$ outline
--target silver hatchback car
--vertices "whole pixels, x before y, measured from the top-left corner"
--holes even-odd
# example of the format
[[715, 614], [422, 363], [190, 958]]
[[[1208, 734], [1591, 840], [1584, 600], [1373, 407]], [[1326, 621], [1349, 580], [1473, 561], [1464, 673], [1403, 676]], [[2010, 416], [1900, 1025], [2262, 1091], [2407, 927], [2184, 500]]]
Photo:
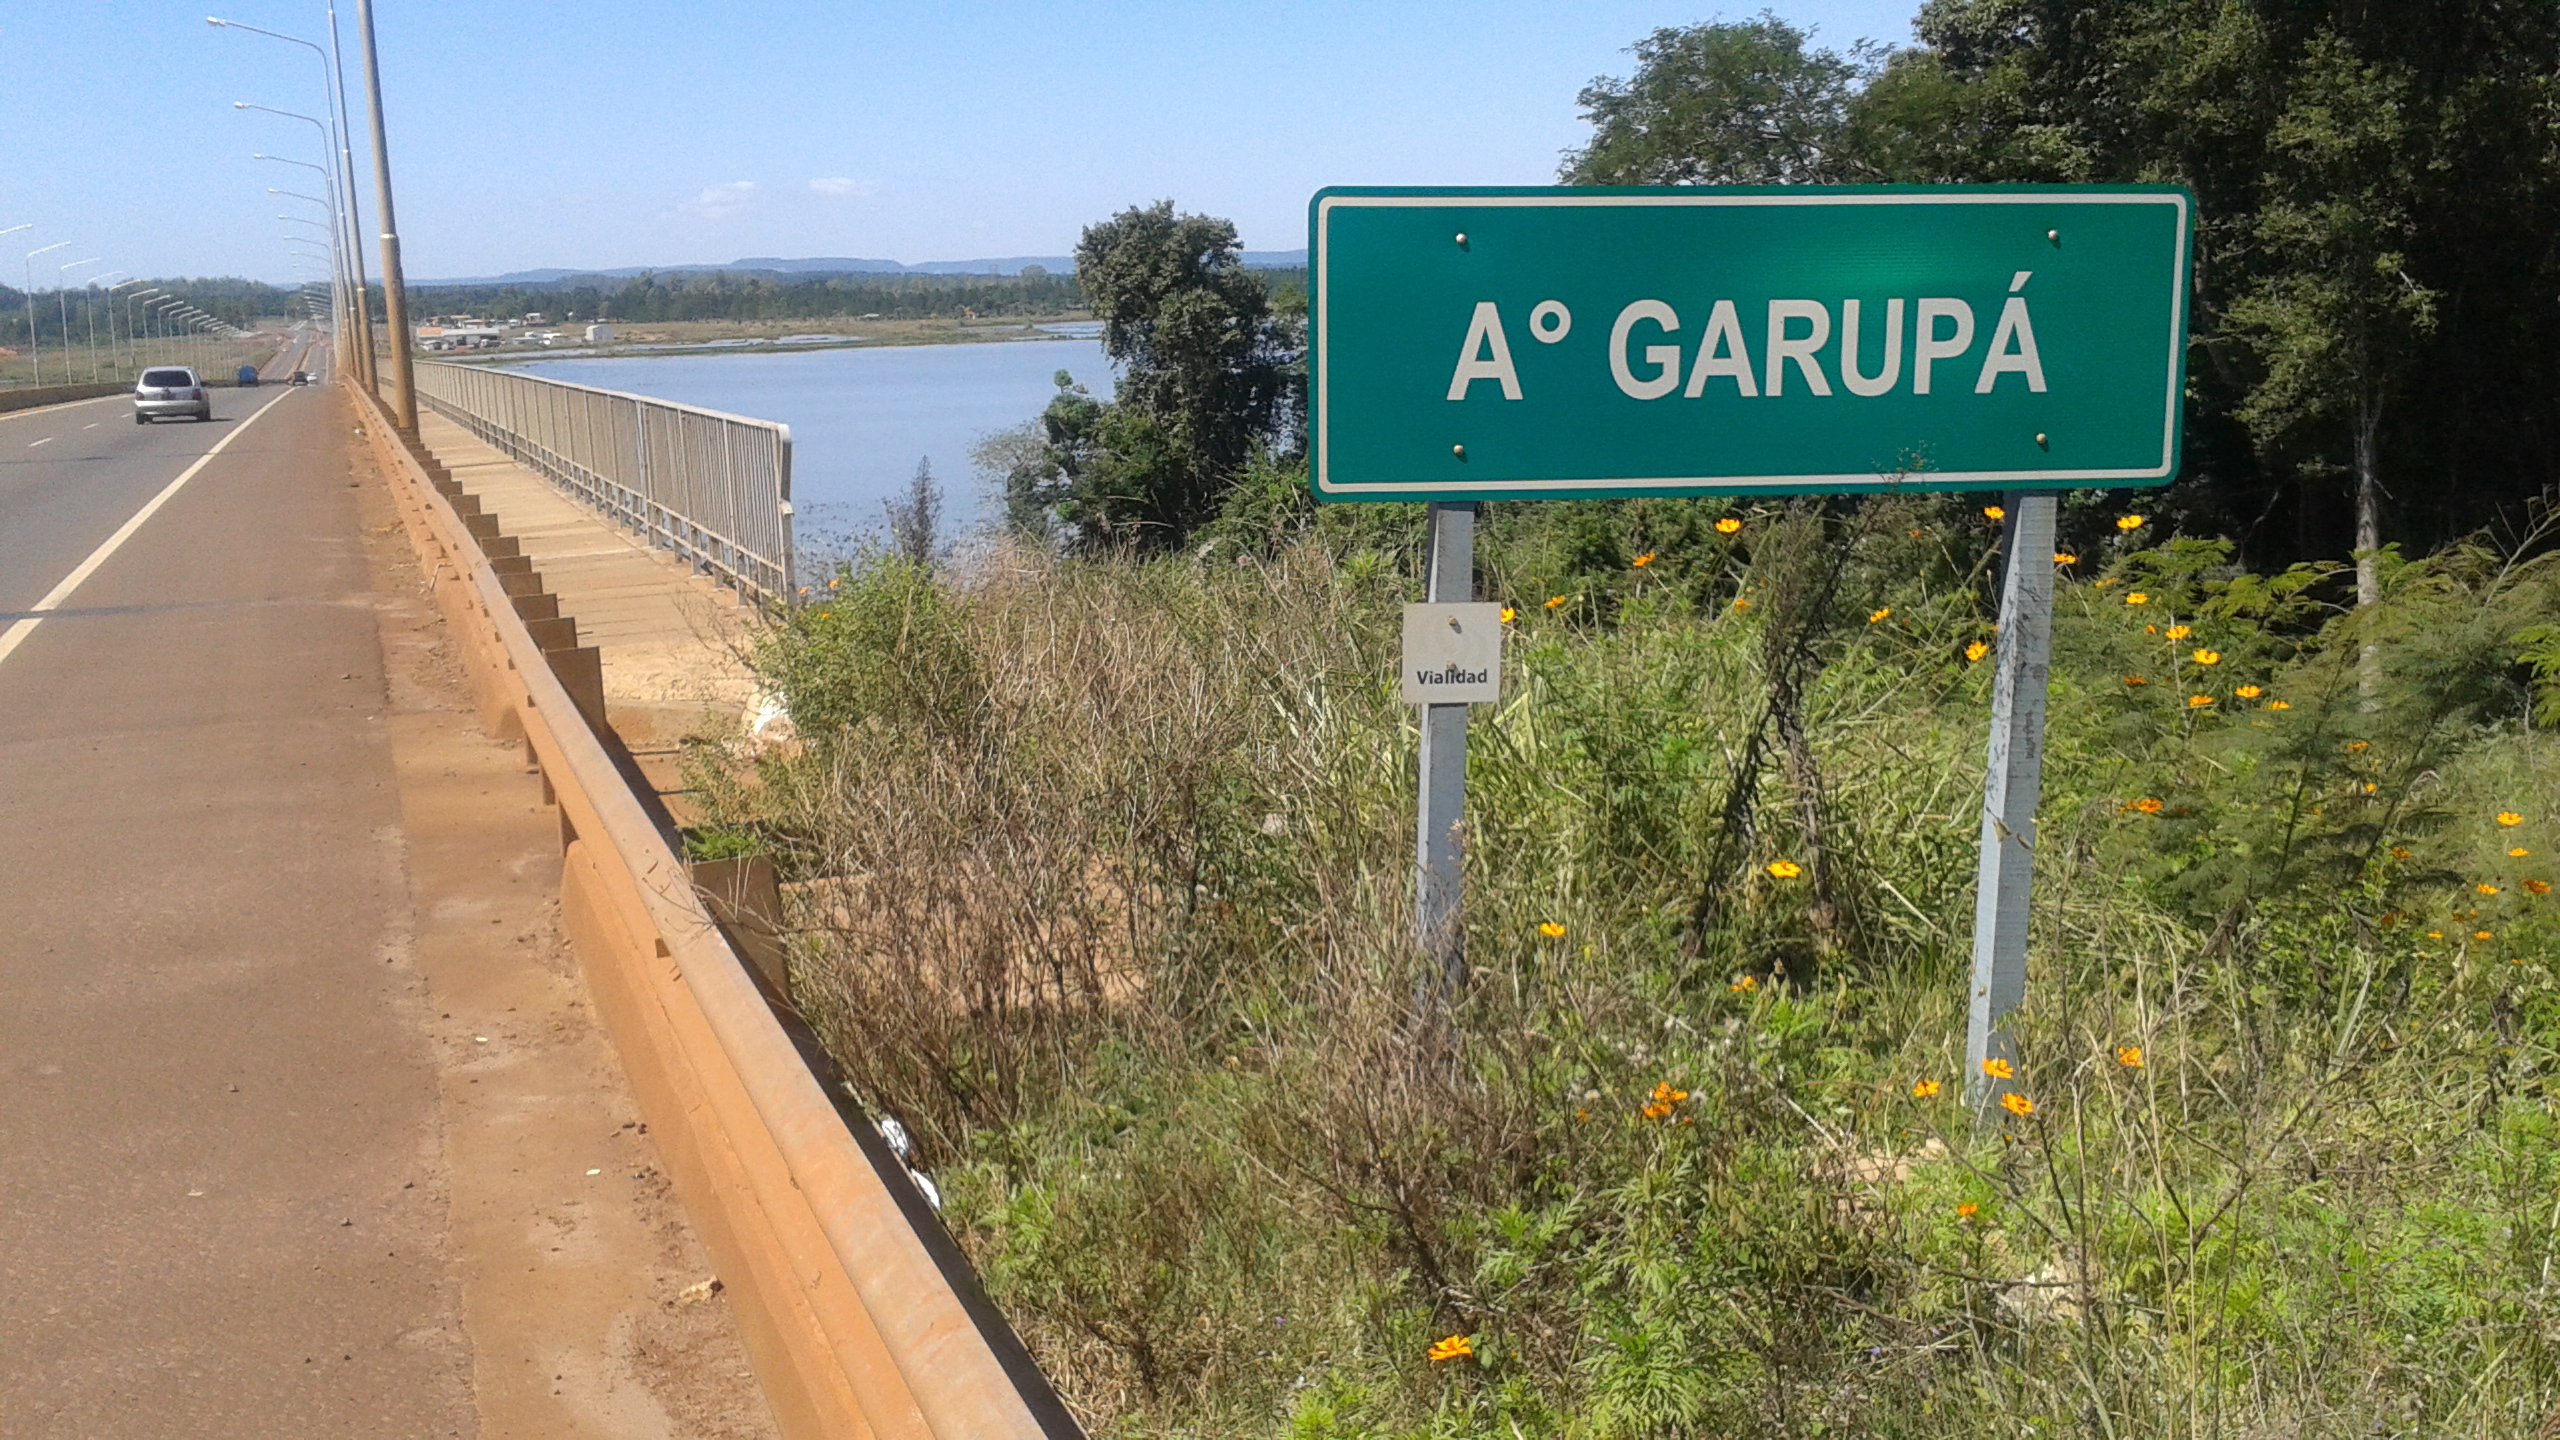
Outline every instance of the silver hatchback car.
[[146, 424], [161, 417], [188, 416], [201, 422], [212, 419], [212, 408], [208, 393], [196, 372], [187, 367], [152, 367], [141, 373], [134, 394], [136, 424]]

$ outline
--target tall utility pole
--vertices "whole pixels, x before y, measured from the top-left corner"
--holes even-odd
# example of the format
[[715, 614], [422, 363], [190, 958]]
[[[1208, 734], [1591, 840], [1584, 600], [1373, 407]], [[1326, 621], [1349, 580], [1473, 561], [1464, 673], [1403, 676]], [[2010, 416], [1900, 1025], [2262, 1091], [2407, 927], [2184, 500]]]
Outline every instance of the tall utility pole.
[[418, 421], [411, 350], [411, 335], [397, 232], [381, 94], [372, 0], [358, 0], [358, 15], [375, 159], [389, 349], [396, 392], [395, 422], [405, 435], [416, 437]]
[[330, 66], [337, 110], [343, 192], [346, 198], [345, 231], [348, 264], [354, 284], [353, 307], [354, 333], [346, 339], [355, 347], [355, 373], [366, 387], [379, 394], [372, 337], [369, 300], [361, 252], [355, 177], [348, 134], [349, 124], [335, 0], [326, 7], [330, 33]]

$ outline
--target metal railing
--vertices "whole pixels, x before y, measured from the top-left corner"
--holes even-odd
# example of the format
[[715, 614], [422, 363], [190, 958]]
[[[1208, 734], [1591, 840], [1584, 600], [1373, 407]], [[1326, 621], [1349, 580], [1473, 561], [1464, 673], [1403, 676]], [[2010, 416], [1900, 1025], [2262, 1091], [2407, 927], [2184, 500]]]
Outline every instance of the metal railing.
[[792, 439], [785, 424], [502, 370], [445, 363], [418, 363], [414, 369], [420, 400], [551, 481], [582, 503], [756, 600], [779, 607], [793, 596]]

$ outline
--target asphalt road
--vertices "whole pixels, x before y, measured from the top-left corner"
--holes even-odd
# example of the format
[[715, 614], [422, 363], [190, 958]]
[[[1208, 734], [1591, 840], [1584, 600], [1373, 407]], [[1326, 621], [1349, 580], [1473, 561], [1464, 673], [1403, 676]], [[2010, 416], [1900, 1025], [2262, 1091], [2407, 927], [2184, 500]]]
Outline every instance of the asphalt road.
[[[135, 426], [122, 398], [0, 418], [0, 1164], [0, 1436], [469, 1435], [474, 1423], [440, 1192], [436, 1076], [406, 955], [408, 915], [380, 642], [346, 455], [350, 409], [333, 390], [217, 389], [215, 423]], [[40, 617], [29, 613], [130, 525], [121, 543]]]

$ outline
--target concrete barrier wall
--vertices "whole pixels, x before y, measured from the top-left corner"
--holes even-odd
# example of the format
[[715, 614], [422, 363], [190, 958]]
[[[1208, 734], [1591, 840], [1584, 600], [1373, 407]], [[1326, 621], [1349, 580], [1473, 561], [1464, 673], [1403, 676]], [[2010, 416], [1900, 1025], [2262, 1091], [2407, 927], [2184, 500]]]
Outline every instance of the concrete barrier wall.
[[132, 388], [129, 380], [90, 384], [0, 389], [0, 413], [4, 413], [125, 393]]
[[588, 668], [561, 658], [593, 651], [539, 649], [523, 615], [558, 605], [521, 574], [498, 575], [483, 546], [515, 552], [476, 503], [399, 441], [380, 402], [349, 386], [491, 729], [525, 742], [559, 808], [564, 846], [563, 907], [567, 928], [671, 1179], [728, 1288], [756, 1373], [786, 1436], [927, 1440], [1082, 1440], [1072, 1419], [980, 1297], [963, 1295], [947, 1236], [923, 1234], [914, 1195], [899, 1196], [875, 1147], [861, 1144], [792, 1043], [578, 700]]

